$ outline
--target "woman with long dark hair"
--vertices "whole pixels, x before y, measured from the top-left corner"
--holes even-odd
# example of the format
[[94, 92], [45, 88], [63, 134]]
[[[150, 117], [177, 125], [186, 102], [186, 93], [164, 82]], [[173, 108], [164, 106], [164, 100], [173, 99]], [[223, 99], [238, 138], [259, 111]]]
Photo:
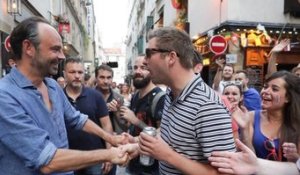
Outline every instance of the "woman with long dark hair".
[[300, 147], [299, 141], [300, 135], [300, 79], [288, 71], [279, 71], [274, 73], [268, 78], [266, 80], [262, 90], [261, 89], [262, 107], [263, 110], [259, 111], [244, 112], [240, 110], [236, 110], [233, 115], [233, 116], [237, 121], [242, 129], [242, 141], [254, 150], [259, 158], [267, 159], [279, 161], [284, 161], [291, 158], [283, 153], [283, 145], [287, 145], [285, 142], [295, 145], [294, 155], [295, 154], [299, 153]]

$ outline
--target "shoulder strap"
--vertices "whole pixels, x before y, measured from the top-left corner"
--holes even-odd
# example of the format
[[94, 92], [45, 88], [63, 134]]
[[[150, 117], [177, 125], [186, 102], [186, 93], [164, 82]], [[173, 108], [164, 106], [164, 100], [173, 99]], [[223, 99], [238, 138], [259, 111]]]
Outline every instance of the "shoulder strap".
[[153, 119], [154, 117], [154, 115], [157, 104], [161, 97], [165, 95], [166, 94], [165, 91], [161, 91], [157, 93], [153, 99], [151, 105], [151, 115]]

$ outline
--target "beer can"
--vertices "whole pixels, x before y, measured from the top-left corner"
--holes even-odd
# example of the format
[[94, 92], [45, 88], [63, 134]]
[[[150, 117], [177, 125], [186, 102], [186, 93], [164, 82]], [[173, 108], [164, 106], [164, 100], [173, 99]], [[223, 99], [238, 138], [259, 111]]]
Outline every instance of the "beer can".
[[[150, 156], [141, 154], [140, 157], [140, 163], [145, 166], [150, 166], [154, 163], [154, 159], [151, 157]], [[147, 126], [146, 128], [145, 126], [142, 132], [148, 135], [155, 137], [156, 135], [156, 129], [153, 127], [151, 127]]]

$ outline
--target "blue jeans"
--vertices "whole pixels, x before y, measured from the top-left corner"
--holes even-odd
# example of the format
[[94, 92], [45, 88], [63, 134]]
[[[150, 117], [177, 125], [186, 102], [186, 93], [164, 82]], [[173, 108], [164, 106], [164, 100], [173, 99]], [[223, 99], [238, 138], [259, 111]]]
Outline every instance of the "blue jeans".
[[83, 169], [78, 170], [73, 173], [76, 175], [103, 175], [102, 170], [102, 164], [98, 164], [96, 165], [92, 165], [94, 166], [87, 167]]

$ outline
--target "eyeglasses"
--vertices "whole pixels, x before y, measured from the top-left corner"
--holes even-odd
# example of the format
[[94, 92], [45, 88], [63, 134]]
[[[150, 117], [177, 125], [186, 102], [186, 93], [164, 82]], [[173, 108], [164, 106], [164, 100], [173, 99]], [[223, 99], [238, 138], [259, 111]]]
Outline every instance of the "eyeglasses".
[[267, 156], [266, 158], [269, 160], [279, 160], [278, 157], [276, 150], [274, 141], [270, 140], [266, 140], [265, 139], [264, 144], [265, 149], [269, 151], [270, 152]]
[[[146, 54], [146, 59], [152, 58], [150, 57], [155, 53], [159, 53], [157, 52], [163, 53], [172, 52], [172, 50], [162, 49], [156, 48], [158, 49], [154, 48], [146, 48], [145, 52]], [[178, 57], [179, 57], [179, 54], [176, 53]]]

